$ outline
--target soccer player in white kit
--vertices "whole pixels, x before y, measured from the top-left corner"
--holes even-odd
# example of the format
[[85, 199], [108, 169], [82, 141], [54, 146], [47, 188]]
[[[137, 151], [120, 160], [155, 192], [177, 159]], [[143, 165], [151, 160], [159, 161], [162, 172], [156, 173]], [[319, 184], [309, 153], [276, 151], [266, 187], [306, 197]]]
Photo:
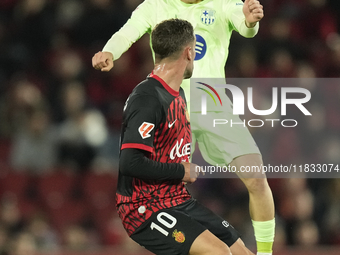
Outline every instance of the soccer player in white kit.
[[[95, 54], [92, 60], [93, 67], [102, 71], [109, 71], [114, 66], [113, 61], [118, 59], [130, 46], [146, 33], [150, 33], [155, 26], [162, 21], [173, 18], [185, 19], [193, 25], [196, 37], [196, 44], [201, 50], [196, 52], [194, 72], [192, 78], [219, 78], [225, 77], [224, 69], [228, 54], [228, 49], [231, 35], [233, 30], [248, 38], [254, 37], [258, 31], [259, 27], [258, 22], [264, 17], [262, 5], [256, 0], [245, 0], [244, 4], [241, 0], [146, 0], [139, 5], [125, 25], [107, 42], [102, 51]], [[238, 167], [245, 166], [259, 166], [263, 165], [261, 154], [247, 128], [226, 127], [214, 134], [201, 123], [196, 122], [200, 113], [200, 109], [190, 109], [193, 138], [193, 145], [197, 140], [204, 160], [213, 165], [229, 165]], [[249, 173], [239, 173], [238, 175], [247, 187], [249, 194], [249, 208], [257, 244], [257, 255], [272, 255], [272, 247], [274, 239], [275, 225], [274, 201], [266, 177], [256, 178]], [[182, 87], [186, 93], [188, 108], [190, 107], [190, 80], [183, 80]], [[225, 104], [225, 108], [222, 113], [211, 112], [217, 116], [221, 114], [225, 120], [227, 114], [232, 115], [231, 104]], [[216, 146], [227, 149], [217, 155], [215, 150]], [[229, 98], [224, 93], [220, 93], [223, 102], [226, 100], [230, 102]]]

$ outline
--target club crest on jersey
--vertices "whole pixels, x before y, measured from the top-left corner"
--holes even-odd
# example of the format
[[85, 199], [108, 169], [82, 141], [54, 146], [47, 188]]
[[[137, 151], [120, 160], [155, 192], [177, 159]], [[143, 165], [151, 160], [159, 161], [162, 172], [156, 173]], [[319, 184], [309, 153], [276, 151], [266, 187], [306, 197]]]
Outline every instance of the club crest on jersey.
[[176, 230], [178, 229], [174, 230], [173, 235], [172, 233], [172, 237], [174, 237], [176, 242], [183, 243], [185, 240], [185, 236], [183, 232], [179, 231]]
[[202, 23], [206, 25], [212, 25], [215, 21], [215, 11], [210, 9], [207, 9], [203, 11], [200, 18]]
[[153, 129], [155, 125], [151, 123], [145, 122], [143, 122], [141, 126], [138, 129], [139, 132], [142, 138], [145, 139], [151, 137], [151, 135], [149, 134]]

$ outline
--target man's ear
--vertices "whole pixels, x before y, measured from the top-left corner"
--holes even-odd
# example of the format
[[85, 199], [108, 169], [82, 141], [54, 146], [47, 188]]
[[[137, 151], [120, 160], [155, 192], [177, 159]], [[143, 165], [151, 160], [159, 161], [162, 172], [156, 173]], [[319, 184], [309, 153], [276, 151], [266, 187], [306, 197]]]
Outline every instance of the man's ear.
[[193, 54], [192, 47], [188, 46], [186, 49], [187, 58], [190, 62], [193, 58]]

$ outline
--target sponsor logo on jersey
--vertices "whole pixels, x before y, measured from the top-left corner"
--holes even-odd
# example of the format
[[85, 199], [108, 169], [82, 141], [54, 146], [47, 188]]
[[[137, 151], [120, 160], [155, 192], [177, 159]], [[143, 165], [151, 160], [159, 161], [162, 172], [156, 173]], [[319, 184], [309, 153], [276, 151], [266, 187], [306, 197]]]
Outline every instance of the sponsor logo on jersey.
[[185, 236], [183, 232], [179, 231], [176, 230], [178, 229], [174, 230], [173, 235], [172, 233], [172, 237], [174, 237], [176, 242], [183, 243], [185, 240]]
[[212, 25], [215, 21], [215, 11], [210, 9], [207, 9], [203, 11], [200, 18], [202, 23], [206, 25]]
[[226, 220], [222, 221], [222, 225], [227, 228], [228, 228], [230, 224], [226, 221], [224, 221]]
[[138, 130], [142, 138], [145, 139], [151, 137], [151, 135], [149, 134], [153, 129], [155, 125], [151, 123], [145, 122], [143, 122], [141, 126], [140, 126]]
[[205, 39], [201, 36], [197, 34], [196, 35], [196, 40], [195, 53], [196, 51], [195, 61], [202, 59], [205, 55], [207, 50], [207, 45]]
[[181, 140], [176, 142], [175, 146], [171, 149], [170, 154], [170, 159], [173, 160], [174, 160], [176, 156], [179, 158], [184, 157], [182, 156], [190, 155], [190, 143], [188, 143], [182, 146], [183, 142], [184, 139], [182, 138]]

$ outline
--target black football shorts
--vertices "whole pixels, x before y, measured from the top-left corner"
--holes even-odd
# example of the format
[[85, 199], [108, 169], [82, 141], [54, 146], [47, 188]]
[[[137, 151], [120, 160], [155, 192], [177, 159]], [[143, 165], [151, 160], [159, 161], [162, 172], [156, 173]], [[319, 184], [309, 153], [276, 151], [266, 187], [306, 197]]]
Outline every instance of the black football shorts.
[[206, 230], [208, 230], [230, 247], [241, 236], [229, 223], [219, 216], [214, 213], [210, 210], [197, 202], [195, 199], [191, 199], [183, 204], [156, 212], [133, 233], [130, 237], [136, 242], [150, 251], [158, 255], [186, 255], [188, 254], [192, 244], [199, 235]]

